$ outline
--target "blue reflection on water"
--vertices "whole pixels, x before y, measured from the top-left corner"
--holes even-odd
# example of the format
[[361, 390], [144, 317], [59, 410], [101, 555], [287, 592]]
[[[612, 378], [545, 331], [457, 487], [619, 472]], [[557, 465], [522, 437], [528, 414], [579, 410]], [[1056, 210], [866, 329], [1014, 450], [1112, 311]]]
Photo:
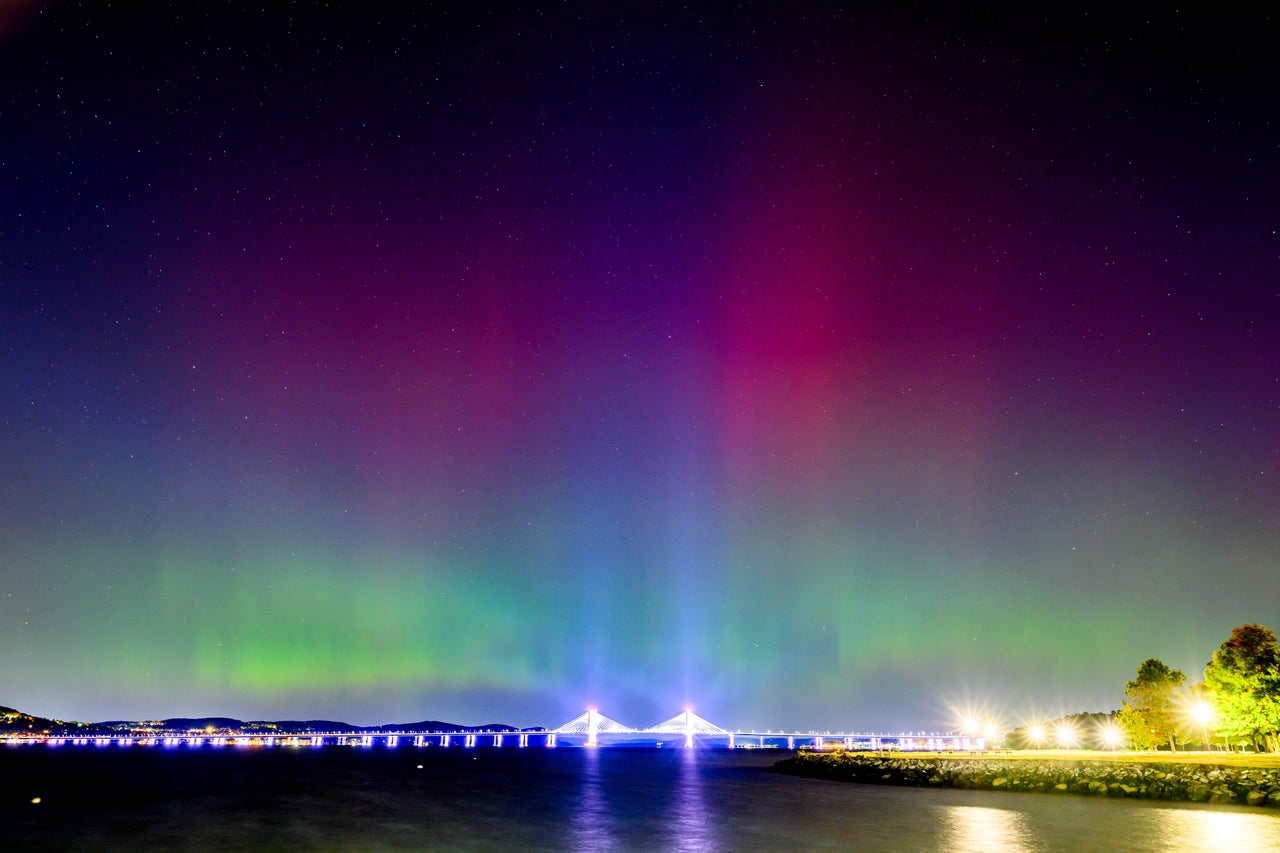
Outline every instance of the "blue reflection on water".
[[613, 825], [601, 767], [600, 749], [595, 748], [583, 748], [582, 755], [581, 783], [578, 802], [573, 804], [571, 812], [571, 836], [573, 849], [581, 851], [603, 851], [619, 849]]
[[672, 808], [672, 835], [669, 849], [684, 851], [705, 851], [723, 849], [717, 834], [717, 821], [707, 805], [700, 752], [695, 749], [680, 749], [677, 773], [675, 778], [674, 793], [675, 797]]

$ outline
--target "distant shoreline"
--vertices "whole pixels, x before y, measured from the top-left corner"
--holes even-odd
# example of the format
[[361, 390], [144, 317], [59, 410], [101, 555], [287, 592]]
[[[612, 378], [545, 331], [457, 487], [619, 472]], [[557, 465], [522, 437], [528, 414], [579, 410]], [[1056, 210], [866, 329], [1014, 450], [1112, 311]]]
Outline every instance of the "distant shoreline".
[[1202, 755], [1193, 756], [1128, 755], [1100, 757], [1096, 752], [1070, 758], [1059, 753], [1044, 757], [1033, 752], [1001, 757], [945, 755], [909, 756], [843, 752], [819, 753], [802, 752], [773, 766], [773, 772], [837, 781], [919, 787], [936, 787], [1052, 794], [1066, 794], [1280, 808], [1280, 760], [1275, 756]]

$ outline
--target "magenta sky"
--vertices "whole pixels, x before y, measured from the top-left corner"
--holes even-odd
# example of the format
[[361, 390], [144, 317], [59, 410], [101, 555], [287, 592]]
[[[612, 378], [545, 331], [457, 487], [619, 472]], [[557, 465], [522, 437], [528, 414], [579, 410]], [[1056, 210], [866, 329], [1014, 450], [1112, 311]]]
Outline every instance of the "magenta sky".
[[204, 713], [557, 724], [591, 701], [612, 716], [645, 724], [688, 704], [725, 726], [929, 728], [950, 724], [949, 703], [988, 702], [1014, 723], [1029, 713], [1111, 709], [1140, 660], [1157, 656], [1193, 676], [1237, 623], [1279, 621], [1277, 438], [1280, 434], [1280, 316], [1274, 22], [1157, 5], [1124, 13], [1055, 3], [1034, 12], [753, 3], [728, 14], [659, 3], [612, 11], [577, 3], [498, 14], [467, 3], [404, 13], [305, 3], [266, 13], [201, 2], [161, 11], [60, 2], [0, 42], [0, 634], [7, 656], [3, 704], [74, 719]]

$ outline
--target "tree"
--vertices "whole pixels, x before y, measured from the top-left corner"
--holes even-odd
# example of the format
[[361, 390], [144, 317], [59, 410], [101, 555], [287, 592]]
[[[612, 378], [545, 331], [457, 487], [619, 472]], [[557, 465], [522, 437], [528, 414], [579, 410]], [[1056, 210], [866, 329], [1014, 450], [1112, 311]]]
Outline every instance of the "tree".
[[1171, 751], [1176, 751], [1175, 736], [1178, 730], [1176, 703], [1178, 692], [1185, 682], [1185, 675], [1180, 671], [1169, 667], [1156, 658], [1145, 660], [1138, 668], [1136, 678], [1126, 683], [1123, 707], [1117, 715], [1117, 721], [1132, 745], [1139, 750], [1155, 749], [1167, 740]]
[[1201, 743], [1206, 750], [1212, 749], [1210, 731], [1217, 731], [1217, 727], [1212, 694], [1202, 681], [1189, 686], [1184, 694], [1183, 713], [1180, 718], [1179, 739], [1185, 744], [1191, 742]]
[[1206, 666], [1204, 684], [1212, 695], [1218, 731], [1228, 739], [1250, 741], [1255, 750], [1266, 749], [1276, 752], [1280, 719], [1280, 652], [1275, 633], [1262, 625], [1246, 624], [1233, 630], [1230, 638], [1223, 643]]

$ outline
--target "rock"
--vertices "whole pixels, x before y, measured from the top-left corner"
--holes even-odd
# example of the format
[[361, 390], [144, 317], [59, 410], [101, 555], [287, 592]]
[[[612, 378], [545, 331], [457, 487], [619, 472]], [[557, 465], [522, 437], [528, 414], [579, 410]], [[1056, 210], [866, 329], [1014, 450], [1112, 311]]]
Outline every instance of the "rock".
[[846, 753], [828, 754], [804, 753], [778, 764], [777, 770], [824, 778], [887, 784], [1009, 791], [1030, 791], [1218, 803], [1247, 803], [1254, 806], [1280, 807], [1280, 769], [1190, 766], [1168, 764], [1134, 765], [1114, 761], [1046, 762], [1013, 762], [990, 758], [966, 760], [920, 759]]

